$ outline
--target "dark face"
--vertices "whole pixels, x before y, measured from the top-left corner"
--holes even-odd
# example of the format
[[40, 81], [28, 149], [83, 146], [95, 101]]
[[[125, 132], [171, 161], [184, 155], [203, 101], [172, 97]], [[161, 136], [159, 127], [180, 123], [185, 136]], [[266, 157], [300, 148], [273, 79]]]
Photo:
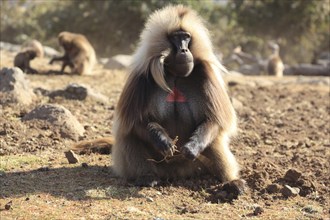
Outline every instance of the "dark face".
[[62, 42], [62, 44], [61, 44], [65, 51], [70, 51], [72, 48], [72, 44], [68, 42]]
[[28, 50], [30, 51], [27, 51], [28, 56], [30, 60], [34, 59], [37, 55], [38, 54], [34, 51], [32, 50]]
[[173, 32], [169, 36], [169, 40], [172, 46], [172, 51], [169, 56], [165, 59], [165, 70], [174, 75], [174, 76], [185, 77], [189, 76], [193, 69], [194, 65], [192, 53], [190, 52], [189, 47], [191, 39], [191, 37], [190, 33], [181, 30]]

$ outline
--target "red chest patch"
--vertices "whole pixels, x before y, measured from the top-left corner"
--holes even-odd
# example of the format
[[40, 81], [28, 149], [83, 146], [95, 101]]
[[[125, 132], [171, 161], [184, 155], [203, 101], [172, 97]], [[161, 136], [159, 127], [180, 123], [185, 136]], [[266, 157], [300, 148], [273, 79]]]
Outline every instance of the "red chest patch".
[[179, 91], [175, 86], [173, 89], [173, 92], [169, 93], [167, 97], [166, 98], [166, 102], [185, 102], [187, 101], [186, 98], [181, 91]]

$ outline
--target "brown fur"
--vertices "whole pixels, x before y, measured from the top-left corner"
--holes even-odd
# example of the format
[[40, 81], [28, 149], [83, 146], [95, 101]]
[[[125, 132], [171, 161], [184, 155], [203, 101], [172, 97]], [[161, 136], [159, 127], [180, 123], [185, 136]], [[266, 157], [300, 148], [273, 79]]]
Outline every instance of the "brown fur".
[[38, 71], [34, 69], [30, 66], [30, 61], [34, 59], [36, 57], [43, 57], [44, 51], [42, 46], [40, 42], [36, 40], [30, 40], [32, 41], [25, 42], [22, 46], [22, 48], [20, 52], [15, 56], [14, 61], [14, 66], [19, 67], [23, 72], [28, 73], [37, 73]]
[[267, 70], [269, 75], [274, 75], [278, 77], [282, 77], [283, 75], [284, 65], [281, 58], [280, 59], [279, 51], [279, 47], [278, 45], [274, 43], [270, 43], [269, 45], [272, 50], [272, 54], [270, 56], [268, 60]]
[[95, 140], [91, 140], [83, 141], [79, 142], [78, 144], [74, 146], [73, 150], [77, 153], [82, 154], [93, 152], [108, 152], [110, 153], [111, 148], [114, 143], [114, 138], [112, 137], [103, 137], [105, 138], [100, 138]]
[[[133, 59], [130, 74], [121, 94], [115, 113], [114, 130], [115, 142], [112, 148], [113, 168], [117, 175], [125, 179], [134, 180], [139, 184], [139, 180], [150, 177], [164, 179], [190, 177], [206, 173], [212, 173], [221, 180], [225, 182], [239, 179], [239, 166], [229, 148], [229, 140], [236, 130], [236, 115], [226, 91], [225, 84], [222, 78], [221, 73], [226, 71], [216, 58], [213, 52], [212, 45], [207, 31], [200, 17], [192, 10], [183, 6], [169, 6], [152, 14], [147, 22], [144, 30], [141, 35], [141, 41]], [[167, 36], [178, 29], [191, 33], [192, 38], [189, 48], [194, 58], [194, 67], [190, 75], [186, 77], [177, 77], [169, 74], [164, 66], [164, 61], [171, 53], [172, 48]], [[166, 101], [168, 97], [175, 89], [179, 89], [186, 99], [183, 103]]]
[[72, 74], [87, 75], [92, 75], [92, 70], [96, 62], [96, 57], [94, 49], [90, 43], [84, 35], [80, 34], [73, 33], [67, 32], [61, 32], [58, 36], [59, 44], [65, 49], [65, 54], [61, 57], [54, 57], [50, 62], [51, 65], [55, 61], [61, 61], [63, 62], [62, 66], [61, 73], [63, 73], [65, 68], [68, 65], [71, 69]]

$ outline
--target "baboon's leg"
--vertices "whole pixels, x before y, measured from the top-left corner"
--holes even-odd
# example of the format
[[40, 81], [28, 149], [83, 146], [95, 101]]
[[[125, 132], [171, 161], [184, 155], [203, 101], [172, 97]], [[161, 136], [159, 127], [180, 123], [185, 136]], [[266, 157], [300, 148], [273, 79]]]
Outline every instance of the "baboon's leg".
[[212, 173], [219, 178], [224, 182], [231, 181], [237, 179], [239, 179], [239, 166], [234, 156], [230, 150], [229, 145], [229, 140], [227, 136], [228, 135], [222, 135], [218, 137], [217, 137], [215, 141], [203, 152], [203, 155], [207, 157], [211, 161], [210, 166], [209, 168], [211, 173]]

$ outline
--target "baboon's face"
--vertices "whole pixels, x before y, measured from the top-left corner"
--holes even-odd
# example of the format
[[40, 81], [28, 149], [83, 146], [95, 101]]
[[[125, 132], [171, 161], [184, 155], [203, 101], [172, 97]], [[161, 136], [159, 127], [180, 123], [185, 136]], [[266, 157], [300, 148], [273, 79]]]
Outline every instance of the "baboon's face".
[[37, 52], [32, 50], [28, 51], [27, 52], [28, 56], [30, 60], [34, 59], [37, 55]]
[[172, 50], [168, 57], [165, 60], [165, 70], [171, 74], [175, 75], [173, 76], [185, 77], [189, 76], [193, 69], [194, 65], [194, 61], [192, 53], [190, 51], [189, 47], [192, 39], [190, 33], [182, 30], [172, 32], [168, 37], [172, 47]]
[[72, 43], [66, 41], [62, 41], [61, 44], [61, 45], [64, 49], [66, 51], [70, 51], [72, 48]]

